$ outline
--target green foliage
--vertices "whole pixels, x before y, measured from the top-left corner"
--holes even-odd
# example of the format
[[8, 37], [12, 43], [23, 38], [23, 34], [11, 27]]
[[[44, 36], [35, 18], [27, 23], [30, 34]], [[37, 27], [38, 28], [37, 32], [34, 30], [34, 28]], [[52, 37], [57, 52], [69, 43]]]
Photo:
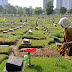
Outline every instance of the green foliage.
[[20, 15], [21, 15], [25, 14], [23, 13], [23, 9], [20, 7], [18, 8], [16, 13]]
[[59, 12], [61, 14], [65, 14], [67, 10], [65, 7], [60, 7]]
[[70, 14], [72, 14], [72, 9], [69, 9], [68, 12]]
[[53, 6], [51, 1], [48, 1], [46, 5], [46, 14], [48, 15], [53, 14]]
[[3, 13], [6, 14], [16, 14], [16, 10], [15, 7], [9, 4], [7, 4], [4, 9]]
[[1, 18], [1, 22], [4, 22], [4, 20], [2, 16]]
[[34, 10], [34, 12], [37, 16], [38, 15], [42, 14], [42, 9], [40, 7], [36, 7]]
[[30, 15], [32, 14], [32, 9], [28, 8], [25, 8], [25, 14]]

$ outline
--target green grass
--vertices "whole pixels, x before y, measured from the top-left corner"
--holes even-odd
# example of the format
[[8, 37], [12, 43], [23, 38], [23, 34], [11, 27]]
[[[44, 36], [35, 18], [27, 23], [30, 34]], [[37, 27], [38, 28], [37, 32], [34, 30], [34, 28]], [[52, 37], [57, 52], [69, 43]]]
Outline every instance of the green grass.
[[[62, 59], [58, 67], [57, 65], [56, 67], [55, 63], [57, 58], [32, 58], [31, 61], [34, 66], [29, 68], [28, 65], [28, 59], [26, 62], [25, 68], [24, 72], [72, 72], [72, 68], [71, 61], [65, 60], [67, 59]], [[5, 64], [7, 60], [5, 60], [1, 63], [0, 67], [0, 69], [1, 67], [0, 72], [2, 72], [2, 71], [5, 66]]]
[[2, 54], [0, 54], [0, 65], [2, 61], [8, 58], [8, 55]]
[[11, 52], [12, 51], [11, 47], [7, 46], [8, 47], [0, 47], [0, 54], [4, 54], [9, 55]]

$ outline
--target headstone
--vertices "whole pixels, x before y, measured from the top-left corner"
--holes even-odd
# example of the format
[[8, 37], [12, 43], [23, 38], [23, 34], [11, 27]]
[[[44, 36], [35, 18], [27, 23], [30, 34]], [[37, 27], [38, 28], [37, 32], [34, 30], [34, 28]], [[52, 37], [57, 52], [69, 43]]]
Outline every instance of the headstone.
[[35, 30], [38, 30], [38, 28], [39, 27], [35, 26]]
[[15, 31], [13, 29], [9, 29], [9, 31]]
[[53, 26], [56, 27], [56, 25], [57, 24], [53, 23]]
[[14, 30], [17, 30], [17, 28], [14, 28]]
[[20, 27], [17, 27], [17, 29], [20, 29]]
[[61, 41], [56, 37], [52, 38], [53, 40], [54, 41]]
[[3, 33], [7, 33], [9, 31], [3, 31]]
[[32, 30], [31, 29], [27, 32], [30, 34], [33, 34]]
[[28, 39], [24, 38], [22, 44], [31, 44], [31, 41]]
[[12, 35], [16, 35], [16, 33], [12, 33]]
[[22, 26], [19, 27], [22, 28]]
[[6, 65], [4, 69], [3, 68], [3, 72], [9, 71], [7, 72], [11, 71], [9, 72], [20, 71], [22, 72], [23, 71], [24, 72], [25, 64], [27, 62], [23, 61], [24, 60], [18, 57], [12, 56], [10, 56], [6, 63]]
[[61, 47], [62, 45], [62, 43], [56, 43], [57, 48], [58, 47]]
[[22, 22], [22, 20], [19, 21]]

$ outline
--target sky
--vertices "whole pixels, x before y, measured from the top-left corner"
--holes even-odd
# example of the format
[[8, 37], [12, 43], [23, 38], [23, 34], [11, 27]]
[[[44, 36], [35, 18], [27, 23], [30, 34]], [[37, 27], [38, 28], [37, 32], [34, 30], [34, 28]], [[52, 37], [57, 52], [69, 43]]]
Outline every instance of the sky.
[[42, 7], [43, 9], [43, 0], [8, 0], [8, 4], [9, 3], [14, 6], [17, 5], [23, 7], [27, 7], [32, 6], [33, 8], [38, 7]]

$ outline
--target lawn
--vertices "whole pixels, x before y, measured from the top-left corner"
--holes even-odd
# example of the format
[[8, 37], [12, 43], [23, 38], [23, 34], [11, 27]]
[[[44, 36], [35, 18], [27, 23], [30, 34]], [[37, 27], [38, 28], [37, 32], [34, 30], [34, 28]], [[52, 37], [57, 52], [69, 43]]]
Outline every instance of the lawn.
[[[28, 59], [26, 62], [25, 71], [23, 72], [72, 72], [72, 66], [71, 61], [65, 60], [67, 59], [62, 59], [62, 60], [59, 65], [60, 66], [56, 66], [55, 63], [57, 58], [32, 58], [31, 60], [33, 65], [35, 66], [29, 68], [28, 65]], [[0, 69], [1, 67], [0, 72], [2, 72], [3, 69], [7, 60], [5, 60], [1, 63], [0, 67]]]

